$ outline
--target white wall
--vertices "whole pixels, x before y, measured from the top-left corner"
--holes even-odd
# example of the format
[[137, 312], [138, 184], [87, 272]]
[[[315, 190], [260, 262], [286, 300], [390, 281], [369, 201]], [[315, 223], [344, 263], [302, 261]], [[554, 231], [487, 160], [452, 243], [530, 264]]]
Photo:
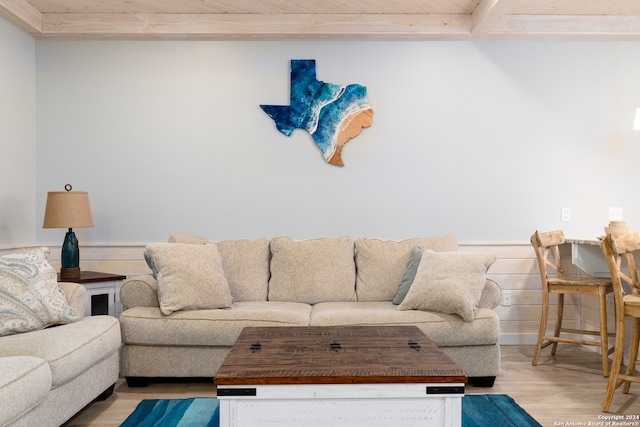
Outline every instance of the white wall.
[[36, 80], [35, 41], [32, 37], [0, 17], [0, 241], [0, 249], [35, 245], [35, 190], [36, 172], [35, 168], [36, 124], [35, 112], [36, 104], [35, 88]]
[[[268, 237], [287, 234], [297, 238], [344, 235], [391, 238], [454, 233], [461, 242], [526, 242], [534, 229], [564, 228], [570, 237], [596, 237], [608, 222], [608, 206], [622, 206], [630, 228], [640, 229], [640, 200], [634, 190], [640, 180], [640, 132], [632, 131], [633, 115], [640, 102], [640, 42], [491, 40], [435, 41], [167, 41], [37, 40], [37, 122], [36, 225], [41, 224], [47, 190], [61, 190], [67, 182], [90, 194], [96, 227], [77, 231], [81, 244], [134, 244], [165, 240], [172, 231], [186, 231], [217, 239]], [[289, 60], [316, 59], [318, 78], [327, 82], [366, 84], [374, 112], [373, 125], [345, 147], [343, 168], [326, 164], [308, 134], [298, 129], [290, 139], [279, 133], [258, 104], [289, 104]], [[64, 231], [35, 227], [38, 244], [60, 244]], [[561, 207], [571, 207], [572, 222], [560, 223]]]

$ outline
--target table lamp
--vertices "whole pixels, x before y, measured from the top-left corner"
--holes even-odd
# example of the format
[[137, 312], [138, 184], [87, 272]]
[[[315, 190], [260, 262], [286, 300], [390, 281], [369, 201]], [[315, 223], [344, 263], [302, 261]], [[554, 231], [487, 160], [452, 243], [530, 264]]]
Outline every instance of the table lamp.
[[94, 226], [89, 202], [88, 193], [84, 191], [72, 191], [72, 186], [67, 184], [64, 191], [56, 191], [48, 192], [44, 218], [43, 228], [69, 228], [62, 246], [60, 280], [80, 279], [79, 254], [78, 241], [72, 228], [85, 227], [90, 227]]

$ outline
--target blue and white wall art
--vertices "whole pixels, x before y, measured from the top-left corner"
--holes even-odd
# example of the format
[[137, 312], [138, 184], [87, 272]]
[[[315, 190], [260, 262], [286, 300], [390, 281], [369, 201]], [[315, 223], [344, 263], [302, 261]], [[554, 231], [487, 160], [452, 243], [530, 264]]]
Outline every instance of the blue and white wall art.
[[277, 129], [286, 136], [290, 136], [295, 128], [307, 130], [323, 154], [325, 160], [329, 163], [340, 166], [344, 165], [341, 156], [344, 145], [351, 139], [359, 135], [363, 128], [371, 126], [373, 111], [367, 100], [367, 92], [366, 87], [358, 84], [340, 85], [321, 81], [316, 78], [316, 71], [315, 60], [291, 60], [290, 106], [266, 105], [259, 105], [275, 122]]

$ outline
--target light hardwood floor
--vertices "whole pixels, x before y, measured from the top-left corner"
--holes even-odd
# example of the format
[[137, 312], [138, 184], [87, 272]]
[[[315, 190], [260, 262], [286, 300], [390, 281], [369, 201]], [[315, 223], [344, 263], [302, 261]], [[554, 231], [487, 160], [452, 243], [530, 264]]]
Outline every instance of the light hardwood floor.
[[[487, 393], [508, 394], [544, 426], [585, 425], [604, 421], [598, 416], [607, 415], [640, 415], [640, 385], [633, 384], [629, 394], [625, 395], [620, 390], [616, 391], [609, 413], [605, 414], [600, 411], [607, 381], [601, 374], [601, 360], [598, 354], [588, 349], [573, 345], [560, 345], [556, 355], [551, 357], [549, 348], [543, 350], [538, 365], [534, 367], [531, 363], [534, 346], [502, 346], [502, 371], [493, 388], [483, 388], [467, 387], [466, 394]], [[119, 426], [134, 409], [142, 399], [167, 398], [205, 397], [216, 396], [215, 387], [209, 382], [153, 383], [147, 388], [129, 388], [124, 380], [120, 380], [113, 395], [105, 401], [93, 403], [67, 424], [67, 426]]]

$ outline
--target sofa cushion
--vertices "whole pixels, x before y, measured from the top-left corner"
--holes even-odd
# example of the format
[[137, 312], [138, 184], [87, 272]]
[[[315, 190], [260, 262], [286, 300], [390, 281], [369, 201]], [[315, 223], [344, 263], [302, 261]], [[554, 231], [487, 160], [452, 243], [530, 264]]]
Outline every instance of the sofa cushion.
[[89, 302], [89, 295], [84, 285], [73, 282], [59, 282], [58, 284], [59, 288], [65, 296], [67, 302], [80, 318], [84, 317], [88, 310]]
[[355, 282], [354, 243], [351, 237], [346, 236], [338, 238], [325, 238], [302, 240], [295, 240], [289, 237], [277, 237], [271, 240], [271, 277], [269, 283], [269, 301], [288, 301], [312, 304], [329, 301], [356, 301]]
[[11, 421], [20, 417], [45, 399], [51, 388], [51, 371], [46, 361], [40, 358], [28, 356], [15, 356], [13, 357], [0, 357], [0, 403], [0, 425], [6, 425]]
[[53, 388], [63, 385], [70, 381], [119, 350], [121, 341], [118, 319], [110, 316], [90, 316], [73, 323], [35, 331], [3, 337], [0, 349], [0, 356], [15, 356], [22, 355], [38, 357], [47, 361], [51, 370]]
[[487, 278], [478, 306], [482, 308], [494, 309], [500, 305], [502, 301], [502, 291], [499, 285], [493, 279]]
[[392, 301], [396, 295], [410, 255], [412, 248], [419, 246], [424, 250], [445, 251], [455, 251], [458, 246], [456, 238], [452, 236], [436, 237], [412, 238], [399, 241], [366, 238], [359, 238], [355, 240], [357, 275], [356, 288], [358, 301]]
[[450, 314], [458, 314], [463, 320], [470, 322], [474, 320], [475, 314], [486, 280], [486, 271], [495, 262], [496, 258], [494, 254], [477, 252], [442, 252], [424, 251], [415, 279], [402, 303], [398, 306], [398, 310], [409, 310], [416, 309], [426, 311], [433, 311]]
[[158, 308], [146, 307], [135, 307], [122, 313], [120, 320], [124, 344], [170, 346], [232, 346], [245, 326], [308, 326], [312, 306], [302, 303], [284, 302], [248, 301], [235, 303], [232, 308], [219, 310], [196, 310], [175, 312], [170, 316], [163, 316]]
[[58, 287], [57, 274], [47, 260], [49, 255], [49, 248], [38, 248], [28, 252], [0, 256], [0, 336], [41, 329], [49, 325], [67, 323], [76, 321], [81, 317], [69, 305], [64, 294]]
[[152, 275], [149, 274], [145, 275], [138, 275], [125, 279], [122, 284], [120, 291], [120, 301], [125, 311], [130, 308], [138, 306], [153, 307], [159, 307], [158, 296], [158, 282]]
[[181, 232], [176, 232], [171, 234], [168, 240], [169, 243], [175, 243], [196, 244], [205, 244], [215, 242], [209, 239], [203, 237]]
[[365, 326], [378, 325], [382, 326], [411, 325], [417, 326], [439, 346], [460, 346], [493, 345], [499, 342], [500, 334], [500, 328], [498, 314], [492, 310], [482, 308], [477, 310], [475, 322], [464, 322], [459, 316], [448, 314], [415, 310], [401, 311], [390, 301], [384, 302], [328, 302], [314, 305], [311, 314], [311, 326], [327, 326], [346, 325]]
[[231, 306], [232, 298], [222, 266], [222, 260], [215, 244], [200, 245], [186, 244], [153, 243], [146, 246], [153, 260], [154, 265], [158, 268], [158, 299], [162, 313], [168, 315], [175, 311], [187, 309], [224, 308]]
[[270, 259], [269, 239], [264, 238], [255, 240], [230, 240], [217, 242], [218, 249], [222, 258], [222, 264], [234, 301], [266, 301], [268, 296], [268, 287], [270, 274], [269, 257]]
[[209, 239], [180, 232], [171, 234], [169, 243], [184, 243], [199, 244], [216, 243], [222, 260], [223, 269], [234, 301], [267, 301], [268, 283], [270, 274], [269, 267], [270, 252], [268, 239], [264, 238], [253, 240], [228, 240], [215, 242]]

